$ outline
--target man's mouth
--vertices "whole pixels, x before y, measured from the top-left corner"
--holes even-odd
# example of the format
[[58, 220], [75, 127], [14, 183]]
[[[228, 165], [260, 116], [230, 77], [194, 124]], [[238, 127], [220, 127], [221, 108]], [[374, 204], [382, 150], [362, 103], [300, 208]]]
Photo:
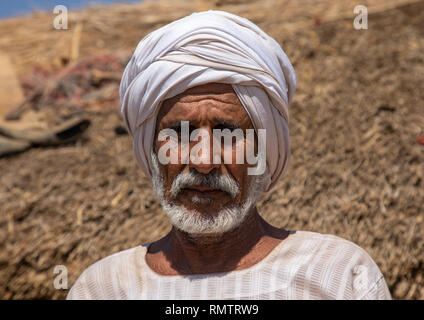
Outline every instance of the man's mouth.
[[200, 198], [205, 198], [222, 197], [226, 195], [228, 195], [228, 193], [220, 189], [202, 186], [189, 186], [182, 189], [182, 191], [192, 196], [196, 196]]

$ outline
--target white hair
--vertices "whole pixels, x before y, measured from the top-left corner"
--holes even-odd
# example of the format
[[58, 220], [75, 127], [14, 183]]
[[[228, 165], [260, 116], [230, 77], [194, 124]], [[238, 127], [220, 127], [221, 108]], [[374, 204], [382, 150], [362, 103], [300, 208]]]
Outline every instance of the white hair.
[[[169, 218], [172, 225], [178, 229], [193, 235], [198, 234], [221, 234], [233, 230], [242, 224], [248, 215], [250, 210], [259, 200], [266, 187], [265, 175], [255, 175], [250, 178], [246, 199], [239, 205], [231, 205], [222, 209], [215, 215], [206, 217], [194, 209], [190, 210], [182, 204], [171, 202], [166, 199], [165, 194], [163, 176], [160, 170], [159, 163], [157, 156], [154, 152], [151, 152], [152, 164], [152, 180], [153, 188], [157, 195], [164, 211]], [[189, 173], [180, 173], [173, 181], [170, 191], [171, 197], [175, 198], [180, 190], [185, 186], [190, 184], [207, 185], [219, 188], [229, 193], [234, 199], [240, 191], [237, 183], [233, 178], [228, 175], [217, 175], [207, 176], [206, 179], [201, 179], [191, 172]], [[210, 199], [206, 199], [194, 197], [190, 200], [197, 204], [208, 205], [213, 201]]]

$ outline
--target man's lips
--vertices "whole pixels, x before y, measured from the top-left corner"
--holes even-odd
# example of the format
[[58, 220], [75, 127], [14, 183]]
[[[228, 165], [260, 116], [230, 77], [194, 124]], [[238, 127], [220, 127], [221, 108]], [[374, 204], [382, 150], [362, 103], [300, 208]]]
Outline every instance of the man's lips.
[[197, 196], [200, 197], [213, 197], [217, 196], [222, 197], [222, 196], [227, 194], [228, 193], [220, 189], [208, 187], [200, 186], [189, 186], [182, 189], [182, 190]]

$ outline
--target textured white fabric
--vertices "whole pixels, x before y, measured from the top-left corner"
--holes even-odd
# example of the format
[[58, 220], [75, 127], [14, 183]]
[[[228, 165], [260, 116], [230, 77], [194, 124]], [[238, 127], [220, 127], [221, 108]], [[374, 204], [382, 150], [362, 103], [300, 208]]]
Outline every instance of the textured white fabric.
[[296, 75], [288, 58], [277, 42], [248, 20], [229, 13], [211, 10], [206, 12], [196, 13], [176, 21], [153, 32], [141, 40], [124, 72], [120, 87], [121, 111], [128, 129], [133, 138], [135, 158], [139, 166], [147, 176], [151, 178], [151, 150], [154, 138], [156, 119], [162, 101], [181, 93], [192, 87], [214, 82], [231, 84], [239, 99], [249, 115], [256, 130], [266, 129], [266, 152], [268, 187], [268, 191], [285, 172], [289, 163], [290, 153], [288, 123], [289, 119], [288, 108], [296, 87]]
[[270, 254], [257, 264], [247, 269], [230, 272], [205, 275], [175, 276], [165, 276], [155, 273], [147, 264], [145, 258], [148, 244], [117, 253], [97, 262], [85, 270], [70, 290], [67, 299], [392, 299], [382, 274], [372, 258], [362, 249], [351, 242], [335, 236], [303, 231], [297, 231], [281, 242]]

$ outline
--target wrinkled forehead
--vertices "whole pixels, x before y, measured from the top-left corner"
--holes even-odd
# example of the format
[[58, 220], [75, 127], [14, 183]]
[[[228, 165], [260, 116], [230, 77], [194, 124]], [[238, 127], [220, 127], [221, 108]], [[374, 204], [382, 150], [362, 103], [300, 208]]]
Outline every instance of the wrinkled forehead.
[[254, 128], [249, 116], [239, 99], [232, 86], [228, 84], [218, 83], [209, 83], [207, 84], [190, 88], [178, 95], [168, 99], [164, 100], [159, 110], [156, 125], [156, 129], [171, 122], [176, 122], [186, 120], [195, 123], [204, 120], [227, 123], [234, 123], [234, 126], [242, 128]]

